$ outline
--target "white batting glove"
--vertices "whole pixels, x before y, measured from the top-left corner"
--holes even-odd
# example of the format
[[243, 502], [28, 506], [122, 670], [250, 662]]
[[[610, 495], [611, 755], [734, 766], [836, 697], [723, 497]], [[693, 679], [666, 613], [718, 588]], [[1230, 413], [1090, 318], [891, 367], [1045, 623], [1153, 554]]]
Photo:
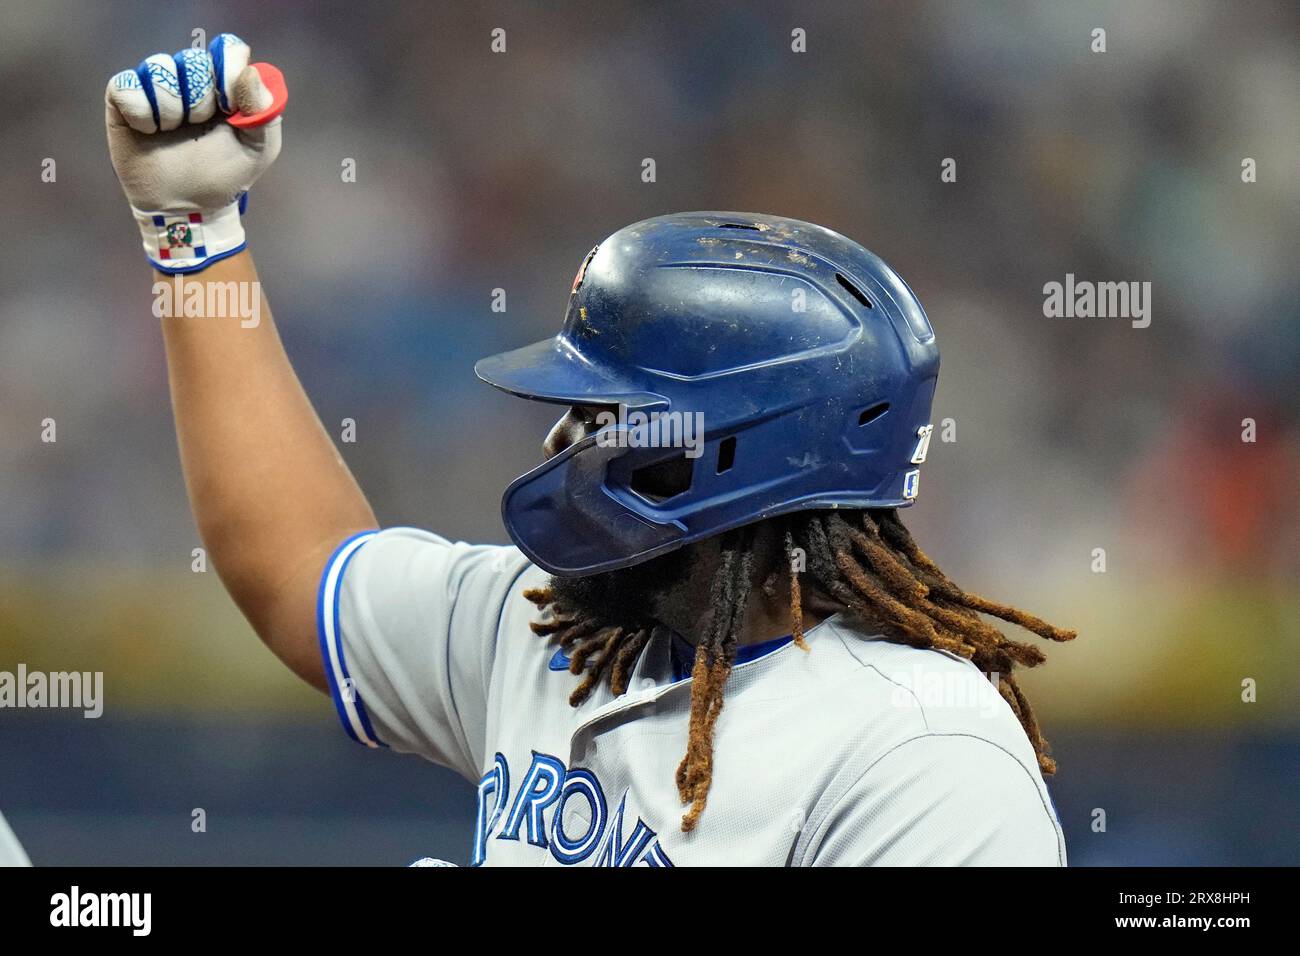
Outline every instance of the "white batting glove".
[[105, 98], [107, 137], [113, 165], [141, 230], [146, 258], [163, 273], [194, 273], [244, 248], [245, 237], [241, 219], [246, 192], [277, 157], [281, 146], [281, 121], [279, 116], [262, 126], [238, 129], [221, 120], [226, 113], [255, 114], [271, 105], [272, 99], [256, 70], [249, 66], [250, 48], [233, 34], [221, 34], [212, 41], [208, 51], [190, 48], [171, 55], [151, 54], [134, 70], [124, 70], [109, 80]]

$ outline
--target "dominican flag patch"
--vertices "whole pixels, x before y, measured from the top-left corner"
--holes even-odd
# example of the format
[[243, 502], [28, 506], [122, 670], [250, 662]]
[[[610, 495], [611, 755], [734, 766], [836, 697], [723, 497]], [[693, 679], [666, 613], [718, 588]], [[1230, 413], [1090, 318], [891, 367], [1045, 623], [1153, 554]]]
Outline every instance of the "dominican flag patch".
[[206, 258], [202, 227], [202, 213], [193, 212], [180, 216], [153, 215], [153, 223], [158, 229], [159, 258], [163, 260], [176, 259]]

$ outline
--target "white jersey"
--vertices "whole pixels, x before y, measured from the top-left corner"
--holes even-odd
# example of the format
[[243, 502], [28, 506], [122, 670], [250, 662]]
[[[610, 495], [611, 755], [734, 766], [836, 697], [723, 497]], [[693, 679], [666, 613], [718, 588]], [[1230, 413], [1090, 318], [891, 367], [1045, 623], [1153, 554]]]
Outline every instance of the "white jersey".
[[14, 835], [3, 816], [0, 814], [0, 866], [32, 866], [22, 846]]
[[[651, 640], [634, 670], [628, 692], [616, 698], [603, 682], [577, 709], [567, 703], [577, 681], [558, 649], [528, 628], [538, 612], [521, 591], [546, 584], [547, 576], [512, 547], [455, 545], [426, 531], [398, 528], [358, 535], [341, 545], [323, 572], [318, 615], [321, 645], [337, 711], [348, 734], [364, 745], [420, 754], [477, 784], [478, 811], [471, 856], [475, 865], [1065, 865], [1064, 839], [1031, 746], [1010, 708], [973, 664], [949, 654], [891, 643], [858, 629], [848, 614], [837, 614], [807, 632], [808, 653], [789, 642], [733, 668], [715, 735], [713, 784], [696, 830], [683, 834], [675, 771], [685, 751], [692, 681], [674, 668], [671, 636]], [[446, 847], [419, 847], [412, 854], [448, 855]]]

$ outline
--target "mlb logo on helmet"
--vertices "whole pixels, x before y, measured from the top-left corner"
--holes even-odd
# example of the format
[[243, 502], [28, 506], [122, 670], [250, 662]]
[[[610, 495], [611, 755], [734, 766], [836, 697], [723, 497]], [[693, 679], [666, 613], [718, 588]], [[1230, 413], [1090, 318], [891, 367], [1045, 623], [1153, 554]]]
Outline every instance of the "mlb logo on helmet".
[[919, 469], [914, 469], [904, 474], [903, 490], [902, 494], [905, 499], [914, 499], [917, 495], [919, 483]]

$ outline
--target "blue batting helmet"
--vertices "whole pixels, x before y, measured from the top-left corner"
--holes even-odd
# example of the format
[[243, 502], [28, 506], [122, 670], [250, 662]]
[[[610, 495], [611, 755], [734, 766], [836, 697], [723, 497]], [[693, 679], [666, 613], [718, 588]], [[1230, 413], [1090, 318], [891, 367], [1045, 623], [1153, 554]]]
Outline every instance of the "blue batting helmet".
[[655, 217], [617, 231], [587, 255], [575, 279], [561, 333], [552, 339], [483, 359], [474, 368], [480, 379], [513, 394], [533, 400], [618, 409], [603, 427], [513, 482], [502, 497], [503, 519], [511, 538], [532, 561], [556, 576], [578, 576], [625, 567], [742, 525], [806, 508], [910, 506], [931, 435], [930, 410], [940, 361], [934, 334], [916, 295], [886, 263], [860, 245], [826, 228], [787, 218], [744, 213], [698, 212]]

